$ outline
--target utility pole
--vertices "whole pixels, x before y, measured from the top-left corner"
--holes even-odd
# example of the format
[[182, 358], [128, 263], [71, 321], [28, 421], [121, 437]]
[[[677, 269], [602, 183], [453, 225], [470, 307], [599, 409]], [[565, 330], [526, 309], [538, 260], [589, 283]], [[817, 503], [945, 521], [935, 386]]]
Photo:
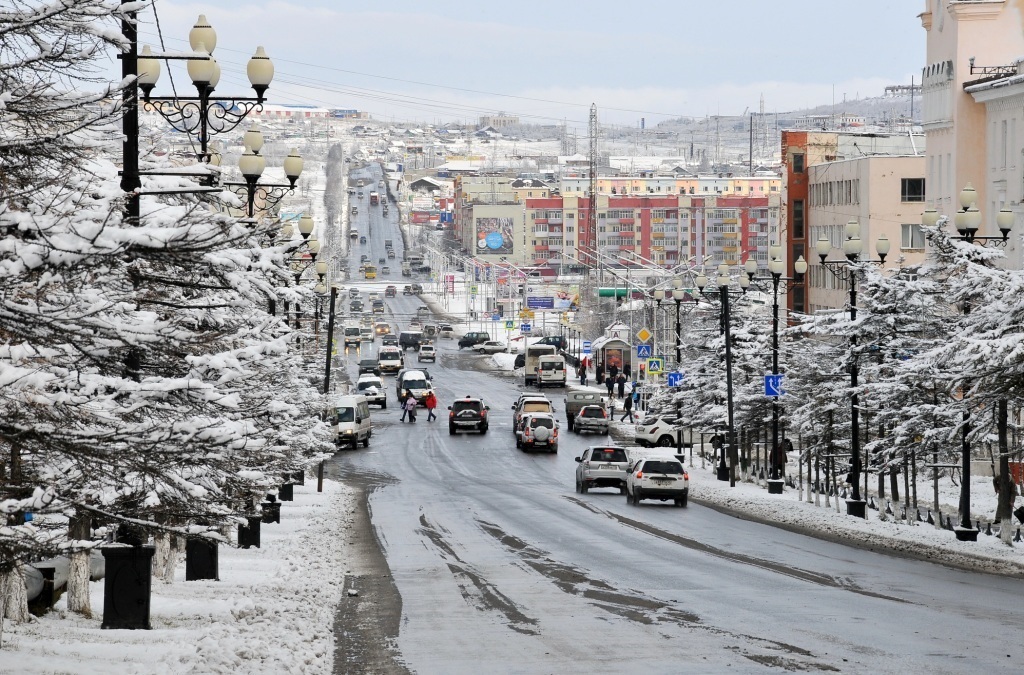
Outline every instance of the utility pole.
[[590, 139], [589, 150], [589, 193], [587, 239], [586, 243], [592, 264], [596, 260], [599, 272], [599, 280], [601, 277], [601, 261], [597, 255], [597, 199], [596, 192], [597, 186], [596, 177], [598, 157], [598, 124], [596, 103], [592, 103], [589, 120], [589, 135]]

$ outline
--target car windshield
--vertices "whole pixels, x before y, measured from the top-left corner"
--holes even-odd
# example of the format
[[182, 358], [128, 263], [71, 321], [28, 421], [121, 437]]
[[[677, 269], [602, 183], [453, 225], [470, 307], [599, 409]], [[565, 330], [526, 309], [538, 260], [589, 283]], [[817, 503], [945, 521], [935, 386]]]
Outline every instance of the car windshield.
[[596, 448], [592, 450], [591, 461], [608, 462], [627, 462], [627, 458], [624, 450], [619, 448]]
[[550, 411], [550, 403], [546, 401], [528, 401], [523, 404], [522, 411], [527, 412], [545, 412]]
[[350, 407], [341, 407], [337, 409], [337, 420], [339, 423], [354, 422], [354, 408]]
[[455, 401], [452, 406], [453, 412], [459, 412], [469, 410], [478, 412], [481, 408], [481, 403], [477, 401]]
[[588, 407], [583, 409], [583, 417], [592, 418], [604, 418], [604, 413], [602, 409], [594, 407]]
[[402, 383], [402, 387], [408, 389], [424, 389], [428, 388], [427, 380], [420, 378], [405, 378]]
[[554, 428], [554, 420], [549, 418], [533, 418], [531, 421], [531, 427], [535, 428], [539, 427]]
[[643, 471], [651, 473], [657, 473], [678, 475], [683, 473], [682, 465], [678, 462], [672, 461], [663, 461], [655, 460], [645, 462], [643, 466]]
[[377, 381], [360, 381], [357, 385], [358, 390], [376, 389], [382, 386], [381, 382]]

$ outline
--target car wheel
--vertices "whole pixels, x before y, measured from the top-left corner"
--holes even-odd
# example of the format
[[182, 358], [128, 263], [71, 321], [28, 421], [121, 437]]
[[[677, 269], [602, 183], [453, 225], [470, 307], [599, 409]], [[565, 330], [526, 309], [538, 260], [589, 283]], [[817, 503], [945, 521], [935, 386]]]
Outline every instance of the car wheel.
[[550, 454], [556, 454], [558, 451], [558, 447], [559, 446], [555, 445], [551, 447], [549, 451]]
[[674, 441], [670, 435], [664, 435], [658, 438], [657, 445], [659, 447], [670, 447], [674, 445]]
[[516, 447], [521, 449], [523, 448], [523, 444], [521, 440], [517, 436], [516, 443]]
[[455, 427], [451, 426], [449, 426], [449, 434], [452, 435], [456, 435], [456, 431]]
[[633, 504], [639, 506], [642, 499], [642, 492], [638, 487], [634, 487]]
[[586, 483], [585, 481], [584, 481], [580, 483], [580, 490], [581, 494], [587, 494], [589, 491], [589, 487]]
[[627, 504], [632, 504], [633, 502], [633, 498], [631, 494], [629, 493], [628, 489], [623, 488], [625, 495]]
[[577, 478], [575, 482], [575, 489], [577, 493], [582, 494], [583, 492], [582, 485], [581, 481]]
[[604, 429], [603, 434], [604, 435], [606, 436], [610, 434], [609, 429], [605, 428], [607, 429]]
[[619, 487], [619, 491], [620, 495], [626, 495], [627, 493], [625, 485], [620, 485]]
[[480, 432], [482, 434], [486, 434], [488, 430], [488, 424], [487, 426], [486, 424], [481, 427]]
[[687, 507], [688, 499], [688, 495], [684, 495], [679, 501], [678, 499], [679, 506], [683, 507]]
[[574, 421], [572, 418], [568, 418], [570, 419], [567, 419], [567, 426], [569, 431], [571, 432], [575, 432], [574, 427]]

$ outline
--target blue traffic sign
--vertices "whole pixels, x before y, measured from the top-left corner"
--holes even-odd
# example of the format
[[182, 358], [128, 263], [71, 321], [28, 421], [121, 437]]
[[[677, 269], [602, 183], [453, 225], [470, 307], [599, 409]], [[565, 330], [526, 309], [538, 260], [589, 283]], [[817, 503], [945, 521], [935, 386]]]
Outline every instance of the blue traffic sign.
[[653, 349], [652, 345], [645, 344], [636, 345], [636, 354], [638, 358], [651, 358], [653, 355]]
[[501, 320], [501, 316], [499, 313], [495, 312], [494, 314], [493, 312], [492, 317], [491, 317], [493, 321], [497, 321]]
[[591, 354], [592, 346], [592, 341], [582, 341], [582, 352], [587, 355]]
[[681, 387], [683, 380], [683, 372], [671, 372], [667, 374], [667, 383], [669, 387]]
[[532, 328], [531, 324], [527, 323], [524, 323], [520, 325], [520, 332], [526, 334], [526, 333], [530, 333]]
[[784, 395], [783, 384], [783, 379], [784, 377], [781, 373], [776, 375], [768, 375], [764, 376], [765, 392], [765, 396], [776, 397]]

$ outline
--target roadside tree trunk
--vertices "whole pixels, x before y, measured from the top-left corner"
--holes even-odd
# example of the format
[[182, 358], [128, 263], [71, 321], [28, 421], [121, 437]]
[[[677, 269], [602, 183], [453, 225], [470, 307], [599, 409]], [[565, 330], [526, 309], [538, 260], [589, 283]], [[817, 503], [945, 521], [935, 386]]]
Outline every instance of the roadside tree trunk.
[[[75, 548], [70, 554], [69, 573], [67, 583], [68, 603], [68, 610], [91, 618], [90, 587], [90, 550]], [[68, 537], [72, 540], [84, 541], [90, 539], [91, 529], [91, 519], [87, 513], [80, 510], [70, 519]]]
[[18, 623], [23, 623], [29, 621], [31, 617], [28, 607], [28, 601], [23, 568], [20, 564], [14, 564], [13, 566], [0, 572], [0, 594], [3, 598], [3, 617]]

